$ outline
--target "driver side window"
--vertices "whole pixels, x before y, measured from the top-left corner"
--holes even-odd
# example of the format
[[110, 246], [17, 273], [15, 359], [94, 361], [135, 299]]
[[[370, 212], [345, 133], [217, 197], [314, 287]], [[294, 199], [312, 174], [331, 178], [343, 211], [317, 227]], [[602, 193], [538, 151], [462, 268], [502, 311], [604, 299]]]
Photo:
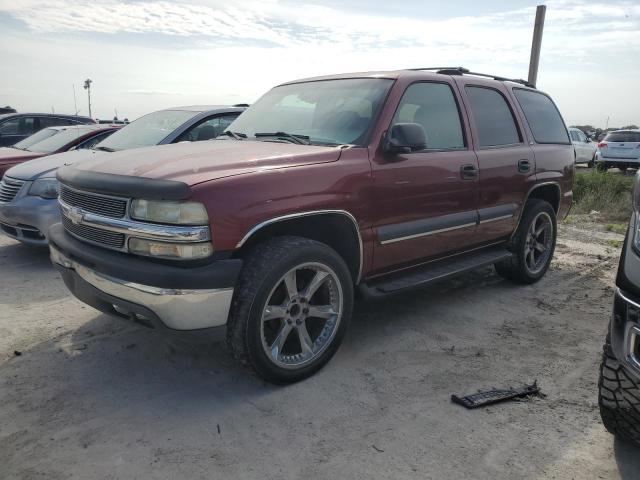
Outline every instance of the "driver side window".
[[427, 150], [455, 150], [466, 149], [458, 107], [450, 86], [442, 83], [416, 83], [409, 86], [406, 90], [395, 114], [392, 124], [403, 123], [416, 123], [422, 125], [427, 135]]
[[175, 142], [192, 141], [201, 141], [213, 139], [220, 135], [233, 121], [237, 117], [237, 113], [233, 115], [223, 115], [208, 119], [185, 132]]

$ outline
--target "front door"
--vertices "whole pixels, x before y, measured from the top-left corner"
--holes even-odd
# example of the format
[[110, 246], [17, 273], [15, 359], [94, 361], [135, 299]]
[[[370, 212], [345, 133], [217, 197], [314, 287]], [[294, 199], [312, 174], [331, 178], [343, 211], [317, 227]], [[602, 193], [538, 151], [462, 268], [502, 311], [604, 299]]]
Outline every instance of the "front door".
[[387, 153], [378, 148], [372, 161], [374, 184], [374, 206], [373, 213], [375, 237], [374, 262], [374, 274], [460, 250], [473, 243], [477, 220], [476, 204], [477, 200], [478, 168], [476, 156], [468, 141], [466, 119], [463, 115], [457, 91], [447, 82], [416, 82], [406, 88], [389, 128], [395, 123], [417, 123], [423, 126], [427, 135], [427, 149], [405, 154]]

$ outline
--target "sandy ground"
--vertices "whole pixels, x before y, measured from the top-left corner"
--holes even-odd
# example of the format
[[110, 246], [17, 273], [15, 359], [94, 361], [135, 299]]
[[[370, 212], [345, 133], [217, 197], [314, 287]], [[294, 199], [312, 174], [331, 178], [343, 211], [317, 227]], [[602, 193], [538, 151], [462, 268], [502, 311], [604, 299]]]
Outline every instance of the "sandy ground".
[[[622, 236], [601, 232], [589, 221], [563, 225], [554, 264], [544, 280], [533, 286], [513, 286], [487, 268], [433, 288], [370, 304], [359, 303], [345, 343], [329, 365], [314, 378], [285, 388], [270, 386], [247, 374], [229, 358], [220, 339], [192, 350], [172, 347], [156, 333], [104, 316], [69, 296], [45, 253], [25, 247], [5, 238], [0, 239], [0, 479], [153, 479], [157, 478], [258, 479], [336, 478], [363, 479], [639, 479], [640, 451], [614, 440], [599, 423], [596, 392], [599, 357], [611, 306], [613, 280], [619, 252], [612, 244]], [[547, 397], [468, 411], [449, 402], [451, 393], [470, 394], [480, 388], [521, 384], [537, 379]]]

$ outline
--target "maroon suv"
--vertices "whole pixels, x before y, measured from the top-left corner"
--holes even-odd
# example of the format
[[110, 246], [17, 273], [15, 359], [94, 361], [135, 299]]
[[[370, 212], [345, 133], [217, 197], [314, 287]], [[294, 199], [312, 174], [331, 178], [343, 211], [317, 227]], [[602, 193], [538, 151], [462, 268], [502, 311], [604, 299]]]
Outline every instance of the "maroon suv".
[[120, 152], [59, 170], [61, 222], [50, 231], [51, 254], [68, 287], [80, 299], [100, 310], [153, 327], [172, 330], [197, 330], [226, 325], [228, 343], [235, 356], [269, 382], [284, 383], [306, 378], [324, 365], [336, 351], [349, 324], [356, 285], [366, 296], [381, 296], [430, 283], [473, 268], [494, 264], [499, 275], [520, 283], [534, 283], [544, 275], [554, 254], [557, 218], [566, 216], [571, 204], [575, 154], [563, 120], [550, 97], [523, 82], [476, 74], [456, 68], [346, 74], [290, 82], [272, 89], [228, 127], [224, 138], [207, 142], [178, 144]]

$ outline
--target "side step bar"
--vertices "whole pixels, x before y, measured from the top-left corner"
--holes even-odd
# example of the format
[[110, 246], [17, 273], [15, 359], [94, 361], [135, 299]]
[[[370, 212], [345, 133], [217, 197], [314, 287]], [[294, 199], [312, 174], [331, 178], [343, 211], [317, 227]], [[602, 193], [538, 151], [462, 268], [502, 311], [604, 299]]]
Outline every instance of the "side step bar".
[[406, 270], [402, 273], [396, 273], [380, 279], [375, 279], [369, 282], [360, 284], [360, 289], [364, 296], [377, 297], [394, 293], [414, 287], [427, 285], [459, 274], [495, 263], [510, 258], [514, 255], [503, 246], [496, 246], [462, 254], [449, 258], [434, 261], [422, 266]]

